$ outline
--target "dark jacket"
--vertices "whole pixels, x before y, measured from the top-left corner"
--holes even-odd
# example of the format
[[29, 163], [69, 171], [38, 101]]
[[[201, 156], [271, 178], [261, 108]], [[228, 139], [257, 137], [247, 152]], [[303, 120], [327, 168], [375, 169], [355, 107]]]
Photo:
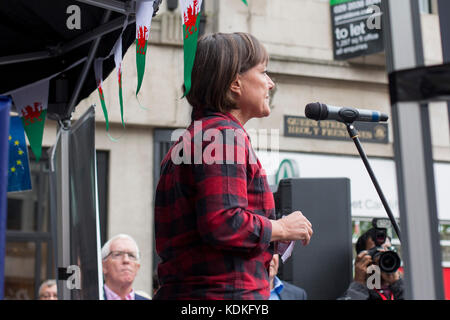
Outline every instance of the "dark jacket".
[[135, 293], [135, 300], [150, 300], [147, 298], [142, 296]]
[[[362, 284], [357, 282], [352, 282], [347, 290], [343, 296], [338, 299], [341, 300], [383, 300], [380, 296], [375, 290], [371, 290]], [[391, 290], [395, 300], [404, 300], [404, 283], [402, 279], [400, 279], [390, 286], [390, 290]]]
[[305, 290], [289, 283], [284, 281], [282, 281], [284, 286], [279, 295], [280, 296], [280, 300], [307, 300], [307, 295]]

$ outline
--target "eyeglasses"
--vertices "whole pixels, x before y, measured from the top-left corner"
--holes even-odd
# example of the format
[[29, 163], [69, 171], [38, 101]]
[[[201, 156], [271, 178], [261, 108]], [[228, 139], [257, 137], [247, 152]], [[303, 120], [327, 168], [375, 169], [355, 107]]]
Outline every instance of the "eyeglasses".
[[125, 256], [126, 255], [130, 261], [136, 261], [138, 260], [136, 255], [133, 253], [121, 251], [111, 251], [108, 255], [107, 257], [110, 256], [115, 260], [123, 259]]
[[57, 293], [46, 293], [39, 296], [42, 299], [58, 298]]

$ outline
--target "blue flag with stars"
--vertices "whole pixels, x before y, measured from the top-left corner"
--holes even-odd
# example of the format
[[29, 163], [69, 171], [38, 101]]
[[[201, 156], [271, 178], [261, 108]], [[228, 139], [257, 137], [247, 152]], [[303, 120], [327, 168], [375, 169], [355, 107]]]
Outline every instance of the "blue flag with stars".
[[31, 190], [31, 179], [29, 163], [28, 154], [23, 125], [21, 118], [17, 116], [10, 116], [10, 127], [8, 141], [9, 139], [9, 154], [8, 177], [8, 192], [13, 192]]

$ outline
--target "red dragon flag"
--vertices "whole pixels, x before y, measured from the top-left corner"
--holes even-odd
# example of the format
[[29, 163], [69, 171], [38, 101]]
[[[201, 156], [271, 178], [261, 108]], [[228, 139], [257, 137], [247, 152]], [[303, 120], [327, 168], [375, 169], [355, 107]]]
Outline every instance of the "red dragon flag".
[[202, 0], [180, 0], [180, 4], [183, 24], [184, 52], [184, 79], [185, 91], [183, 96], [186, 96], [189, 92], [191, 88], [191, 75], [197, 48], [197, 43], [199, 27], [201, 6], [202, 4]]
[[[103, 88], [103, 62], [109, 58], [113, 53], [118, 76], [119, 93], [119, 97], [121, 116], [123, 126], [124, 126], [123, 113], [122, 83], [122, 35], [125, 29], [128, 24], [128, 16], [127, 16], [123, 25], [121, 33], [115, 43], [111, 51], [108, 55], [104, 57], [100, 57], [94, 60], [94, 69], [96, 82], [100, 100], [106, 124], [106, 131], [110, 130], [109, 129], [109, 125], [108, 112], [106, 106]], [[113, 141], [112, 137], [108, 134]]]
[[118, 78], [119, 96], [120, 109], [121, 115], [121, 119], [123, 127], [125, 127], [123, 115], [123, 105], [122, 84], [122, 34], [117, 41], [113, 50], [114, 50], [114, 59]]
[[40, 158], [42, 150], [42, 144], [44, 128], [48, 105], [49, 83], [49, 79], [47, 79], [11, 92], [11, 93], [16, 109], [23, 122], [24, 129], [26, 133], [31, 148], [38, 162]]
[[105, 119], [106, 127], [106, 131], [110, 130], [109, 129], [109, 123], [108, 114], [106, 106], [105, 99], [103, 91], [103, 62], [104, 58], [97, 58], [94, 62], [94, 69], [97, 86], [97, 88], [103, 112]]
[[139, 92], [141, 87], [144, 74], [145, 70], [145, 60], [149, 35], [154, 8], [153, 10], [153, 6], [154, 0], [138, 0], [136, 4], [136, 61], [138, 81], [137, 85], [136, 96]]

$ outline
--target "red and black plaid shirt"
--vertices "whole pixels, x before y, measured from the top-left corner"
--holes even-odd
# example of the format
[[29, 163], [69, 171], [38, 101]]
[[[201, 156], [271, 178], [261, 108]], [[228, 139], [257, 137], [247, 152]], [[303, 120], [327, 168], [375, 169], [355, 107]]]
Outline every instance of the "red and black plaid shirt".
[[[266, 175], [251, 146], [248, 135], [237, 119], [228, 113], [227, 114], [208, 112], [200, 119], [201, 125], [192, 123], [183, 136], [168, 152], [161, 164], [161, 176], [156, 190], [155, 209], [155, 226], [156, 250], [161, 259], [157, 269], [161, 286], [154, 299], [267, 299], [270, 294], [268, 275], [268, 268], [273, 251], [270, 241], [272, 230], [270, 219], [275, 219], [274, 199], [268, 185]], [[204, 136], [203, 140], [209, 140], [200, 144], [196, 154], [194, 142]], [[223, 164], [207, 162], [226, 157]]]

